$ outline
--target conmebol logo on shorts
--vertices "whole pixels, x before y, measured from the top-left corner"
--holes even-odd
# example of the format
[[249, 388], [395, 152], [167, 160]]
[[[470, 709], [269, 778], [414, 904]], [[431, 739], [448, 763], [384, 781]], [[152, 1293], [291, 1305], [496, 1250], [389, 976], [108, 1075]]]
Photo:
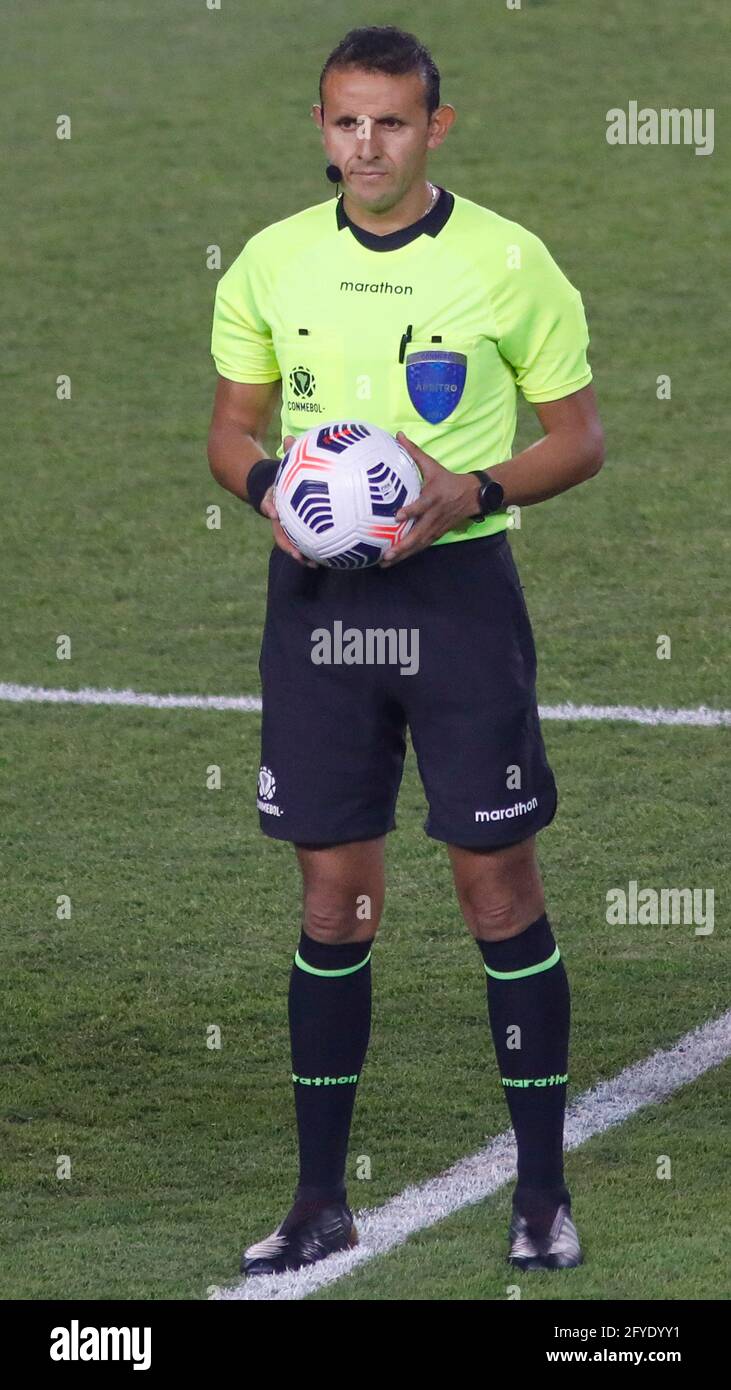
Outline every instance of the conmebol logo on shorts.
[[272, 802], [276, 789], [276, 779], [269, 768], [263, 766], [259, 769], [257, 789], [257, 806], [259, 810], [272, 815], [279, 816], [283, 814], [279, 807]]
[[490, 821], [499, 821], [505, 819], [511, 819], [526, 814], [538, 807], [538, 798], [534, 797], [527, 802], [520, 801], [509, 807], [490, 810], [475, 810], [475, 820], [479, 822]]

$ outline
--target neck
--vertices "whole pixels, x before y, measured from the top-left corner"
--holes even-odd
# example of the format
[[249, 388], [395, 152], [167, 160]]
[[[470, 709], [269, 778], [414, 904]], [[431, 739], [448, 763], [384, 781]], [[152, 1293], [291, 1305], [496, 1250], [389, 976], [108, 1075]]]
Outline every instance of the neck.
[[424, 178], [417, 181], [398, 203], [381, 212], [366, 208], [362, 204], [354, 203], [345, 190], [343, 197], [343, 206], [349, 220], [362, 229], [379, 235], [387, 235], [412, 225], [423, 217], [429, 208], [432, 195], [430, 186]]

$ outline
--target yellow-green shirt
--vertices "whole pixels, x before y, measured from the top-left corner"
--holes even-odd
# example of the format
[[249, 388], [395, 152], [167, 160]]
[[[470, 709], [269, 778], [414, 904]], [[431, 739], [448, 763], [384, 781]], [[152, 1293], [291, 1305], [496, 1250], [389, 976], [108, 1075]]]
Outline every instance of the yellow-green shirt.
[[[555, 401], [583, 388], [593, 379], [586, 355], [589, 337], [581, 298], [534, 233], [486, 208], [443, 189], [433, 211], [411, 227], [380, 237], [355, 227], [346, 216], [341, 199], [316, 204], [255, 234], [217, 284], [211, 348], [219, 375], [237, 382], [262, 383], [282, 379], [281, 437], [333, 422], [366, 421], [395, 435], [399, 429], [446, 468], [461, 474], [509, 459], [516, 428], [518, 390], [531, 402]], [[504, 511], [447, 532], [435, 544], [487, 535], [512, 525], [512, 516]]]

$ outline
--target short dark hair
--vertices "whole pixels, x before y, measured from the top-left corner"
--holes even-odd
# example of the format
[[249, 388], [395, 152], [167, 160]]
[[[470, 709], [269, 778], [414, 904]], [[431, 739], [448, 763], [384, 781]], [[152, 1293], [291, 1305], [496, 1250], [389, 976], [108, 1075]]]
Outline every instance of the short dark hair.
[[405, 75], [417, 71], [424, 81], [427, 112], [429, 119], [440, 104], [440, 73], [430, 53], [414, 35], [395, 26], [388, 25], [355, 28], [349, 31], [328, 57], [321, 72], [319, 84], [320, 103], [323, 107], [323, 81], [328, 71], [352, 66], [367, 71], [381, 72], [393, 75]]

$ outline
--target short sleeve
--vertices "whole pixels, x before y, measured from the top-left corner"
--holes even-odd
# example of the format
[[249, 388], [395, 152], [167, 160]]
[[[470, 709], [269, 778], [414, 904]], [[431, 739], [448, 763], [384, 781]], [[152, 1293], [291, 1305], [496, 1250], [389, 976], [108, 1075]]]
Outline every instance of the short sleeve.
[[522, 229], [517, 245], [506, 248], [506, 263], [515, 267], [505, 270], [493, 294], [493, 305], [498, 333], [497, 344], [500, 353], [513, 369], [517, 385], [529, 402], [542, 402], [562, 398], [588, 385], [593, 377], [586, 355], [589, 337], [582, 299], [537, 237]]
[[279, 380], [280, 373], [264, 308], [265, 282], [247, 245], [218, 282], [215, 299], [211, 344], [211, 351], [220, 375], [232, 381], [255, 384]]

